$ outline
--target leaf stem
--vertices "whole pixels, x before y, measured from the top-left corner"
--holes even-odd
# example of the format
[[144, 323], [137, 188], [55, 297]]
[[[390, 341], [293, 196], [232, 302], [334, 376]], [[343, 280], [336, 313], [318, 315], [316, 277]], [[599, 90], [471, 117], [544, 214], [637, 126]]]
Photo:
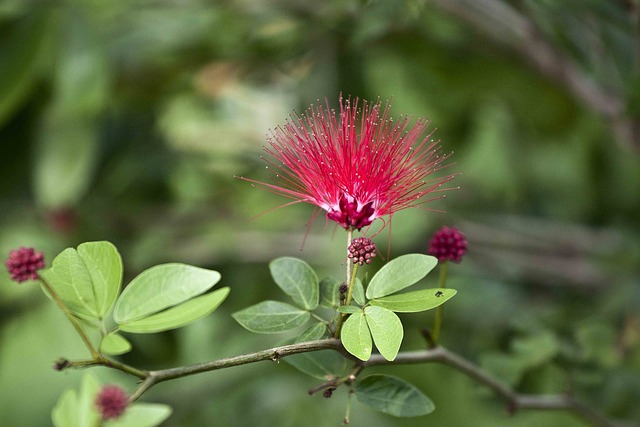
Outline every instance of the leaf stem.
[[45, 279], [40, 276], [38, 278], [40, 282], [59, 308], [72, 324], [76, 331], [80, 336], [85, 345], [94, 359], [98, 359], [101, 357], [99, 353], [95, 348], [84, 331], [81, 326], [68, 308], [51, 286]]
[[[437, 344], [441, 327], [443, 314], [443, 305], [439, 305], [436, 309], [433, 331], [432, 335], [433, 343]], [[439, 277], [439, 288], [443, 289], [446, 288], [446, 282], [448, 266], [448, 262], [446, 260], [441, 263]]]

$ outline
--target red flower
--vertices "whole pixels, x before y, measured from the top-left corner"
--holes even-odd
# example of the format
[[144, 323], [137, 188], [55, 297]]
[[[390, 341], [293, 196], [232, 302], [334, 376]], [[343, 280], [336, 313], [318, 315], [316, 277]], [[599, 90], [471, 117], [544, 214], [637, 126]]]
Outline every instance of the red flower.
[[108, 385], [103, 387], [97, 396], [95, 402], [101, 415], [102, 419], [106, 420], [119, 418], [125, 411], [128, 405], [128, 397], [124, 390], [117, 386], [113, 385]]
[[434, 234], [430, 242], [429, 249], [429, 254], [436, 257], [441, 262], [449, 260], [459, 263], [467, 250], [467, 242], [464, 234], [453, 227], [444, 226]]
[[45, 267], [44, 260], [44, 256], [42, 252], [37, 252], [32, 248], [21, 247], [17, 250], [12, 250], [5, 264], [11, 276], [11, 279], [17, 282], [23, 282], [31, 279], [35, 281], [38, 277], [37, 270], [41, 269]]
[[382, 107], [380, 101], [373, 103], [345, 100], [341, 96], [339, 114], [328, 106], [312, 105], [303, 116], [291, 115], [285, 125], [272, 131], [265, 151], [276, 160], [267, 160], [276, 177], [277, 185], [245, 179], [263, 185], [272, 191], [300, 202], [313, 204], [326, 211], [327, 218], [336, 222], [346, 229], [359, 229], [369, 225], [376, 219], [430, 201], [422, 199], [426, 194], [444, 190], [440, 187], [455, 175], [428, 179], [426, 178], [443, 167], [442, 162], [448, 157], [439, 154], [439, 144], [431, 139], [433, 132], [425, 133], [428, 122], [424, 117], [411, 126], [409, 117], [402, 117], [397, 121], [390, 117], [390, 106], [388, 102]]

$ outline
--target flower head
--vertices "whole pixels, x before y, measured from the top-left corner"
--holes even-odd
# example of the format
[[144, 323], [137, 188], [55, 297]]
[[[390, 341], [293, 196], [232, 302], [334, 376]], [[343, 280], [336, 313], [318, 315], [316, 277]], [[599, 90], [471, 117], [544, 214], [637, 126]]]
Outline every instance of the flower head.
[[103, 420], [115, 419], [120, 417], [124, 412], [128, 405], [128, 398], [126, 392], [118, 386], [112, 385], [108, 385], [103, 387], [97, 396], [95, 402], [98, 409]]
[[17, 282], [23, 282], [31, 279], [34, 280], [38, 278], [37, 270], [41, 269], [45, 267], [44, 260], [44, 256], [42, 252], [38, 252], [31, 248], [22, 247], [17, 250], [12, 250], [5, 264], [11, 276], [11, 279]]
[[430, 201], [422, 198], [427, 194], [442, 190], [441, 186], [455, 175], [428, 179], [430, 175], [443, 167], [442, 163], [447, 157], [440, 154], [439, 144], [431, 139], [432, 133], [425, 133], [428, 123], [425, 117], [410, 125], [411, 117], [402, 117], [396, 121], [390, 116], [390, 104], [361, 102], [340, 97], [340, 112], [319, 104], [310, 106], [303, 116], [291, 115], [285, 124], [272, 130], [265, 150], [273, 159], [267, 160], [278, 181], [275, 185], [242, 178], [263, 185], [272, 191], [300, 202], [312, 204], [324, 210], [328, 219], [336, 222], [346, 229], [360, 229], [371, 224], [376, 219]]
[[429, 254], [437, 258], [442, 262], [449, 260], [459, 263], [462, 257], [467, 251], [467, 242], [464, 234], [459, 231], [454, 227], [450, 227], [444, 226], [434, 234], [430, 242], [429, 249]]

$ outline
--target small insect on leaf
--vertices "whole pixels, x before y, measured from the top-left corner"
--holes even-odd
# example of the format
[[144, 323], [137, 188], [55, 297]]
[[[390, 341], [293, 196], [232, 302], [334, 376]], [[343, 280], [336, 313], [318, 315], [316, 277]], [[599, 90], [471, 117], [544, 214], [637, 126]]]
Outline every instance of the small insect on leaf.
[[443, 292], [439, 291], [437, 291], [435, 295], [437, 297], [441, 297], [443, 294]]

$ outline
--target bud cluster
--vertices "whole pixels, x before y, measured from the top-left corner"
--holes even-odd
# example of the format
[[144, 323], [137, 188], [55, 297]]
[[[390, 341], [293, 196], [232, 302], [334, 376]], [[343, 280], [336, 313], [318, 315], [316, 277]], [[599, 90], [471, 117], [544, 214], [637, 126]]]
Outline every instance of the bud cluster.
[[34, 280], [38, 278], [37, 270], [41, 269], [45, 267], [44, 260], [44, 256], [42, 252], [37, 252], [32, 248], [21, 247], [17, 250], [12, 250], [5, 264], [11, 276], [11, 279], [17, 282], [23, 282], [31, 279]]
[[441, 262], [449, 260], [459, 263], [462, 257], [467, 251], [467, 242], [464, 234], [459, 231], [454, 227], [450, 227], [444, 226], [438, 231], [434, 235], [430, 242], [428, 253], [437, 258]]
[[120, 387], [113, 385], [105, 385], [97, 395], [95, 403], [103, 420], [107, 420], [119, 418], [124, 412], [128, 405], [128, 397], [125, 391]]
[[372, 260], [377, 254], [377, 250], [375, 245], [371, 239], [364, 237], [354, 238], [351, 244], [348, 248], [348, 258], [352, 259], [353, 263], [361, 265], [370, 264]]

